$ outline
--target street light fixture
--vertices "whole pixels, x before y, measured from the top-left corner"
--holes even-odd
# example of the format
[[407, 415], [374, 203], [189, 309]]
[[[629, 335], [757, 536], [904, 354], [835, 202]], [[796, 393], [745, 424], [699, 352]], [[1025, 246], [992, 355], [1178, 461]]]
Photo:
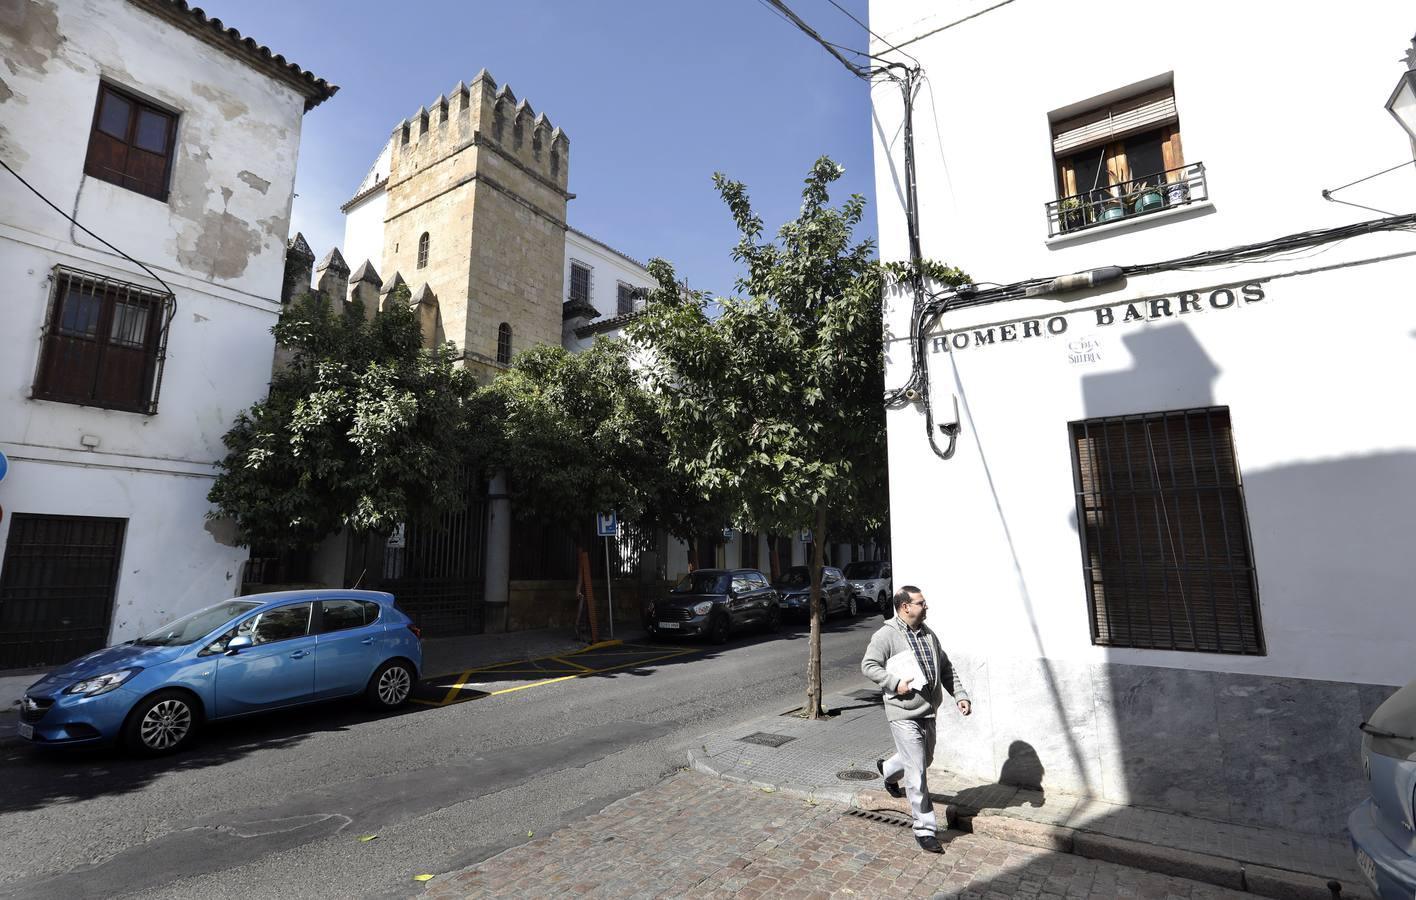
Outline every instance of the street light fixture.
[[1416, 38], [1412, 38], [1412, 49], [1407, 52], [1406, 59], [1409, 68], [1402, 76], [1385, 105], [1387, 109], [1407, 133], [1416, 149]]

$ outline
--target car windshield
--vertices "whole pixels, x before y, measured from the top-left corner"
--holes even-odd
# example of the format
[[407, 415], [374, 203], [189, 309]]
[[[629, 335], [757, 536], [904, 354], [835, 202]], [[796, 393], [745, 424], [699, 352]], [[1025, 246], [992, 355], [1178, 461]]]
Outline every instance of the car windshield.
[[260, 606], [261, 602], [242, 600], [229, 600], [189, 614], [165, 625], [134, 641], [139, 646], [173, 646], [191, 644], [227, 622]]
[[782, 573], [776, 582], [776, 586], [791, 588], [807, 587], [811, 584], [810, 570], [805, 566], [790, 567]]
[[672, 593], [722, 594], [728, 591], [730, 575], [720, 572], [700, 572], [687, 573], [673, 589]]
[[845, 567], [844, 572], [846, 578], [856, 580], [879, 578], [883, 562], [879, 561], [863, 561], [861, 562], [852, 562]]

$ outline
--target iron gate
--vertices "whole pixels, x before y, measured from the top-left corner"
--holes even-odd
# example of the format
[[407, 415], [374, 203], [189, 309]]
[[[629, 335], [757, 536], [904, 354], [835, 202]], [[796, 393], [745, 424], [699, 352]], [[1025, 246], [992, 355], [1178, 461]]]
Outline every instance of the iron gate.
[[12, 519], [0, 579], [0, 669], [37, 667], [60, 664], [107, 645], [126, 519], [16, 514]]
[[382, 560], [382, 576], [377, 587], [394, 595], [398, 608], [408, 615], [426, 636], [480, 633], [484, 630], [484, 587], [487, 507], [485, 498], [475, 497], [462, 509], [442, 514], [436, 521], [428, 523], [409, 523], [388, 538], [376, 537], [384, 545], [376, 550], [373, 558]]

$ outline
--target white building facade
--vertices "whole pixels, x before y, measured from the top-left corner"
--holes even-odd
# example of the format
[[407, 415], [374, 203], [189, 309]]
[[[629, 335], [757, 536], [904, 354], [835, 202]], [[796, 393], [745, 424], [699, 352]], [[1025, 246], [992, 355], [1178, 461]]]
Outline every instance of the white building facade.
[[[1416, 423], [1397, 388], [1416, 378], [1416, 241], [1405, 218], [1416, 192], [1411, 166], [1412, 146], [1382, 105], [1406, 67], [1397, 61], [1414, 26], [1409, 5], [1382, 1], [1353, 16], [1284, 15], [1207, 1], [1186, 8], [1186, 19], [1208, 23], [1201, 38], [1176, 30], [1173, 10], [1105, 2], [1054, 3], [959, 3], [921, 19], [913, 5], [872, 2], [873, 51], [922, 69], [913, 122], [923, 256], [963, 268], [975, 285], [955, 294], [933, 286], [939, 318], [922, 339], [937, 453], [919, 399], [888, 414], [894, 581], [922, 586], [931, 601], [931, 621], [975, 698], [974, 716], [944, 718], [936, 764], [966, 774], [1004, 779], [1021, 764], [1044, 787], [1301, 831], [1335, 833], [1364, 792], [1358, 725], [1393, 688], [1416, 677], [1415, 559], [1406, 546], [1416, 526]], [[901, 90], [889, 83], [872, 89], [882, 259], [908, 259]], [[912, 294], [906, 289], [887, 298], [888, 386], [909, 383]], [[1138, 40], [1096, 41], [1096, 23], [1124, 21]], [[1052, 281], [1090, 272], [1090, 288]]]
[[0, 19], [0, 50], [7, 60], [0, 111], [0, 156], [15, 173], [0, 172], [0, 265], [11, 288], [9, 326], [0, 337], [0, 446], [10, 463], [0, 489], [0, 670], [55, 664], [101, 646], [138, 636], [168, 618], [236, 594], [246, 550], [235, 545], [229, 530], [205, 517], [223, 437], [236, 414], [264, 396], [269, 379], [302, 114], [338, 90], [191, 8], [164, 0], [78, 0], [64, 3], [23, 2]]

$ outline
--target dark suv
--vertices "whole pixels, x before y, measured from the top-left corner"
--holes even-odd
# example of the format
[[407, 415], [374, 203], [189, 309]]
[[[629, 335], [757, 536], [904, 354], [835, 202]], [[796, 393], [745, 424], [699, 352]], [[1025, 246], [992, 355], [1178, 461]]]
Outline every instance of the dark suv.
[[[810, 598], [811, 576], [809, 566], [793, 566], [783, 571], [773, 586], [780, 592], [783, 610], [788, 616], [810, 619]], [[840, 570], [826, 565], [822, 571], [822, 593], [825, 618], [837, 612], [843, 612], [853, 619], [858, 613], [858, 606], [853, 587]]]
[[753, 569], [701, 569], [687, 574], [666, 596], [645, 605], [644, 616], [646, 630], [653, 636], [685, 635], [704, 636], [719, 644], [726, 642], [734, 629], [746, 626], [757, 626], [769, 631], [777, 629], [781, 616], [779, 596], [762, 573]]

